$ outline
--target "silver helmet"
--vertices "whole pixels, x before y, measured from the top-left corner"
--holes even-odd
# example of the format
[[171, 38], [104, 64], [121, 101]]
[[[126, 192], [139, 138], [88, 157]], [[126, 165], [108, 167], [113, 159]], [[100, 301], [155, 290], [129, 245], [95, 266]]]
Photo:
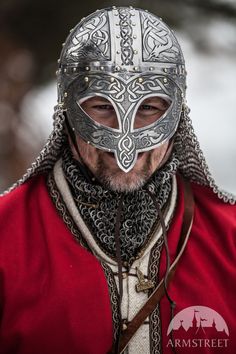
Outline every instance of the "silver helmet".
[[[124, 7], [114, 8], [99, 10], [82, 20], [72, 31], [65, 42], [60, 59], [60, 67], [58, 71], [58, 90], [59, 104], [66, 112], [72, 129], [87, 142], [100, 149], [114, 153], [119, 167], [126, 172], [130, 171], [135, 165], [138, 153], [153, 149], [170, 139], [176, 131], [180, 118], [185, 95], [185, 67], [182, 52], [177, 40], [173, 33], [161, 19], [143, 10]], [[94, 96], [100, 96], [111, 102], [116, 113], [119, 124], [117, 129], [101, 124], [87, 114], [81, 106], [81, 101]], [[144, 100], [156, 96], [169, 101], [169, 107], [162, 117], [148, 125], [144, 124], [136, 130], [134, 127], [136, 112]]]
[[[182, 52], [174, 34], [160, 18], [146, 11], [125, 7], [113, 7], [97, 11], [84, 19], [72, 30], [63, 46], [57, 73], [58, 77], [58, 103], [55, 108], [53, 131], [40, 154], [20, 180], [10, 187], [6, 193], [20, 185], [34, 175], [52, 170], [55, 163], [60, 157], [68, 141], [65, 126], [65, 116], [68, 116], [71, 126], [83, 139], [100, 149], [109, 150], [115, 154], [118, 165], [125, 173], [134, 166], [138, 152], [152, 149], [174, 136], [174, 150], [179, 162], [179, 172], [189, 180], [205, 186], [209, 186], [217, 196], [225, 202], [236, 204], [236, 199], [233, 195], [219, 189], [210, 173], [189, 117], [189, 110], [185, 101], [185, 82], [186, 74]], [[113, 129], [100, 125], [82, 109], [81, 104], [83, 100], [96, 95], [102, 95], [114, 105], [119, 122], [119, 129]], [[152, 124], [139, 129], [134, 129], [134, 117], [139, 105], [146, 97], [161, 96], [170, 102], [169, 108], [161, 118]]]

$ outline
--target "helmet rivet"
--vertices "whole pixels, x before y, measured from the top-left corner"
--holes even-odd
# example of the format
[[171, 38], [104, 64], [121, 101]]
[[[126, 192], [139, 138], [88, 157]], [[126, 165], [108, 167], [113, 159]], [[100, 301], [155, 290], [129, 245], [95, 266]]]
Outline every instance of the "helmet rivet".
[[88, 82], [89, 80], [88, 76], [87, 78], [86, 76], [84, 79], [85, 82]]
[[75, 129], [76, 128], [72, 127], [72, 130], [75, 131]]

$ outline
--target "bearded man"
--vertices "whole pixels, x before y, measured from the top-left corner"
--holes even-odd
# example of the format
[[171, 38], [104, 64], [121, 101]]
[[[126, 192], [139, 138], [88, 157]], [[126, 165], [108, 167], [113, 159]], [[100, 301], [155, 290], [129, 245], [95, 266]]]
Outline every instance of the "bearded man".
[[25, 175], [0, 199], [0, 258], [1, 280], [0, 285], [1, 307], [0, 354], [49, 354], [161, 353], [234, 353], [236, 349], [235, 263], [236, 210], [234, 197], [219, 190], [210, 174], [192, 127], [186, 102], [186, 74], [183, 54], [175, 35], [160, 18], [144, 10], [128, 7], [113, 7], [97, 11], [82, 20], [70, 33], [65, 43], [59, 61], [58, 76], [58, 103], [55, 110], [53, 130], [45, 147]]

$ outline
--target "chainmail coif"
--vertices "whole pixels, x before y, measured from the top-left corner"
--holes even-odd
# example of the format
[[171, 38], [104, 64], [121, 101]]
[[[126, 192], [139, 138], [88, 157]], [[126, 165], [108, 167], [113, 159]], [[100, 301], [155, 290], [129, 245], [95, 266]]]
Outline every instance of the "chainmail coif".
[[[176, 172], [178, 165], [178, 161], [174, 154], [169, 160], [148, 182], [146, 186], [136, 191], [124, 194], [123, 211], [121, 221], [120, 235], [121, 257], [123, 261], [129, 261], [135, 257], [140, 250], [147, 242], [157, 219], [157, 212], [152, 200], [146, 191], [146, 187], [153, 192], [156, 197], [160, 208], [163, 208], [168, 198], [171, 191], [171, 183], [172, 177]], [[67, 147], [62, 156], [62, 165], [63, 171], [68, 182], [77, 207], [86, 224], [92, 233], [96, 241], [105, 253], [115, 258], [116, 253], [115, 238], [115, 227], [118, 203], [121, 194], [110, 190], [98, 184], [92, 184], [88, 182], [80, 171], [78, 163], [72, 156], [71, 151]]]

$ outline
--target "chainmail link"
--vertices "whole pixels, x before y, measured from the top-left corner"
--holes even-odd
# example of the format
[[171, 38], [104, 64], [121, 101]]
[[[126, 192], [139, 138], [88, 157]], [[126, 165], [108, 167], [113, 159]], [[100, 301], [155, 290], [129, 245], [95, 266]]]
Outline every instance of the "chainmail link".
[[[156, 197], [161, 209], [165, 205], [171, 190], [171, 181], [172, 177], [176, 172], [178, 165], [178, 161], [174, 154], [167, 164], [151, 178], [147, 185], [140, 189], [131, 193], [124, 193], [124, 199], [120, 233], [121, 255], [122, 260], [127, 262], [134, 258], [145, 244], [157, 219], [156, 209], [150, 197], [146, 191], [147, 187]], [[81, 172], [75, 159], [73, 159], [71, 151], [68, 148], [64, 150], [62, 157], [62, 168], [68, 182], [76, 204], [85, 222], [103, 251], [112, 257], [115, 257], [116, 251], [114, 234], [118, 203], [120, 197], [120, 193], [106, 189], [101, 185], [88, 183]]]

